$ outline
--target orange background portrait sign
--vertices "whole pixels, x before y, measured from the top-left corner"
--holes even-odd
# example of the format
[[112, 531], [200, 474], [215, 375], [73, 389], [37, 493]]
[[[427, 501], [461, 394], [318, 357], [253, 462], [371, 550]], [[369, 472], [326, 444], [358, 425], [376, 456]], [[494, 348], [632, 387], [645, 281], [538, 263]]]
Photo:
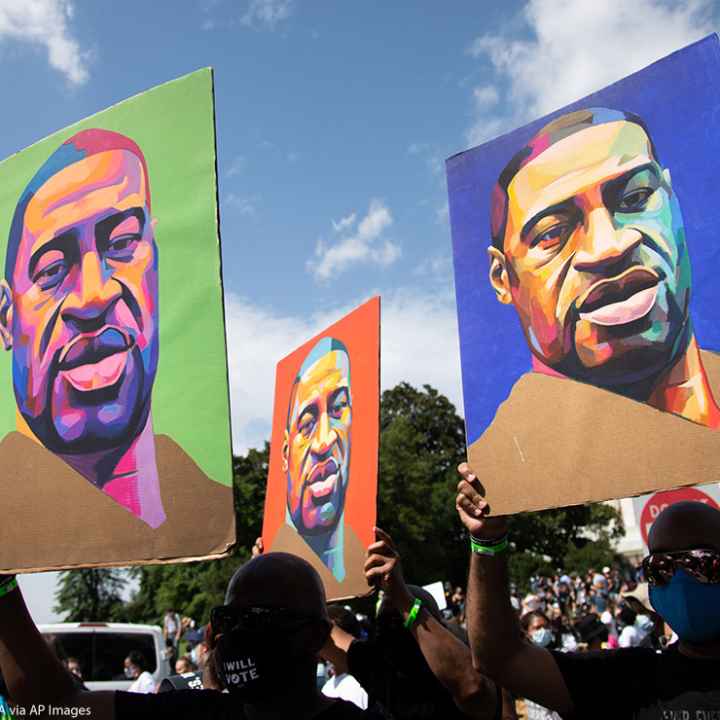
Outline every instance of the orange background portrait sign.
[[374, 541], [373, 528], [376, 521], [376, 509], [379, 424], [380, 298], [376, 296], [301, 346], [277, 364], [271, 447], [263, 529], [263, 540], [266, 551], [286, 551], [304, 558], [319, 571], [329, 600], [368, 594], [369, 590], [363, 571], [366, 547]]

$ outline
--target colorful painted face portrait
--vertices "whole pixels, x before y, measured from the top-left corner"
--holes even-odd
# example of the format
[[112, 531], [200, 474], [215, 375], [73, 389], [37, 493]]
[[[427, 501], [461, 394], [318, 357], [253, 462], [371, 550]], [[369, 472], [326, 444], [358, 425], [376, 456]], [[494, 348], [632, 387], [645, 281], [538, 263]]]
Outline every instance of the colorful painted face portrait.
[[[0, 177], [13, 179], [0, 198], [7, 230], [4, 277], [0, 283], [0, 333], [9, 359], [6, 402], [13, 401], [0, 445], [0, 458], [22, 481], [2, 493], [15, 517], [42, 528], [36, 547], [21, 549], [9, 541], [0, 552], [2, 568], [32, 569], [169, 560], [182, 557], [213, 556], [226, 552], [234, 538], [225, 357], [216, 219], [211, 72], [201, 71], [143, 94], [30, 147], [0, 165]], [[216, 431], [214, 462], [197, 448], [182, 425], [171, 420], [182, 415], [189, 430], [206, 405]], [[191, 117], [188, 128], [171, 134], [158, 122], [147, 121], [163, 107]], [[219, 521], [218, 530], [198, 532], [186, 542], [199, 510]], [[206, 295], [189, 302], [172, 291], [180, 277]], [[206, 329], [188, 321], [198, 300], [210, 310]], [[191, 407], [169, 384], [180, 377], [195, 403]], [[188, 241], [193, 240], [193, 276], [187, 275]], [[12, 201], [12, 186], [25, 179]]]
[[338, 599], [366, 594], [369, 590], [362, 571], [366, 547], [373, 540], [377, 479], [379, 388], [379, 301], [378, 297], [362, 306], [278, 363], [272, 442], [263, 534], [266, 549], [291, 552], [308, 560], [319, 571], [329, 598]]
[[[61, 145], [46, 161], [24, 191], [14, 213], [6, 255], [6, 279], [2, 284], [4, 306], [0, 315], [7, 346], [13, 353], [13, 388], [19, 412], [35, 437], [47, 448], [73, 458], [112, 449], [118, 451], [137, 442], [149, 422], [152, 389], [158, 362], [158, 256], [150, 207], [150, 190], [146, 164], [141, 149], [128, 137], [105, 130], [92, 129], [78, 133]], [[115, 478], [107, 464], [89, 468], [94, 484], [103, 486]]]
[[343, 511], [349, 473], [351, 442], [352, 416], [349, 354], [343, 343], [333, 338], [322, 338], [311, 350], [301, 367], [292, 389], [288, 411], [288, 420], [283, 446], [283, 469], [287, 474], [287, 505], [290, 518], [295, 528], [306, 539], [335, 531]]
[[[647, 490], [695, 482], [700, 478], [666, 457], [678, 442], [705, 454], [708, 473], [720, 456], [720, 361], [714, 351], [720, 344], [717, 330], [709, 331], [712, 305], [701, 279], [706, 259], [716, 252], [704, 228], [709, 208], [704, 176], [714, 176], [703, 117], [716, 103], [714, 89], [687, 78], [687, 67], [703, 67], [697, 82], [718, 70], [717, 38], [709, 38], [577, 103], [488, 144], [449, 159], [447, 164], [470, 462], [484, 478], [492, 465], [496, 512], [527, 510], [630, 495]], [[487, 488], [493, 505], [493, 485]], [[678, 107], [692, 96], [690, 106]]]

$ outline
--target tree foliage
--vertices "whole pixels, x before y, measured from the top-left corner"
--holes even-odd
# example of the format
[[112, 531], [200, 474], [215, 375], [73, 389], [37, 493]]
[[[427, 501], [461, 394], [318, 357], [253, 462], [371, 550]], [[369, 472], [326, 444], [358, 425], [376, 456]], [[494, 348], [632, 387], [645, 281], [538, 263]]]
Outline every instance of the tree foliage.
[[114, 620], [123, 614], [123, 603], [121, 595], [125, 580], [118, 569], [97, 569], [96, 568], [62, 572], [55, 596], [54, 612], [65, 615], [65, 622], [90, 622], [104, 620]]
[[457, 482], [456, 466], [464, 458], [465, 442], [464, 425], [455, 408], [447, 398], [428, 385], [419, 390], [406, 383], [402, 383], [382, 394], [380, 427], [381, 435], [379, 462], [379, 501], [378, 524], [391, 535], [400, 553], [408, 581], [419, 584], [448, 579], [458, 582], [464, 577], [467, 565], [467, 546], [454, 507]]

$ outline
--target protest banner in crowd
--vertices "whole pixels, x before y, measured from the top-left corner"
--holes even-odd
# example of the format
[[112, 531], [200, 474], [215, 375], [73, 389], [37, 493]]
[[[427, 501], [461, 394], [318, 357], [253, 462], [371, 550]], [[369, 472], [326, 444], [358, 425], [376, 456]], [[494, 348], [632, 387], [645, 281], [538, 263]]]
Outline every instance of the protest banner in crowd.
[[363, 570], [366, 547], [373, 542], [376, 512], [379, 412], [380, 298], [373, 298], [304, 344], [277, 364], [273, 424], [262, 540], [266, 550], [290, 552], [310, 562], [319, 572], [329, 599], [339, 599], [368, 594], [369, 589]]
[[506, 135], [448, 159], [447, 165], [469, 462], [484, 483], [496, 515], [616, 498], [689, 484], [717, 482], [720, 465], [720, 326], [717, 322], [720, 286], [716, 279], [720, 186], [717, 182], [720, 136], [713, 127], [720, 108], [720, 52], [717, 36], [711, 36], [620, 81]]
[[[6, 261], [0, 287], [0, 335], [6, 352], [0, 353], [0, 452], [5, 480], [1, 493], [4, 520], [0, 527], [0, 568], [3, 572], [171, 561], [224, 555], [235, 541], [226, 353], [220, 269], [212, 73], [208, 68], [155, 88], [60, 131], [0, 163], [0, 248]], [[18, 542], [17, 527], [26, 529], [26, 540]]]

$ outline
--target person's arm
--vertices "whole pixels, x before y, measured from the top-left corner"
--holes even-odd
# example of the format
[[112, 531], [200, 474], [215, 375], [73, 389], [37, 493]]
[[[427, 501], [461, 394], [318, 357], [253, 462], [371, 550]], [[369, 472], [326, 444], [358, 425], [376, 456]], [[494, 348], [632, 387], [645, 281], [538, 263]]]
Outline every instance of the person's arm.
[[[498, 693], [494, 684], [478, 672], [473, 667], [469, 648], [425, 609], [421, 608], [411, 630], [433, 674], [449, 692], [458, 708], [470, 717], [479, 718], [496, 718]], [[368, 558], [365, 565], [365, 573], [370, 585], [381, 585], [394, 607], [407, 619], [415, 601], [404, 580], [399, 556], [389, 535], [376, 527], [376, 542], [368, 547]]]
[[5, 680], [11, 703], [26, 708], [26, 716], [44, 717], [49, 716], [50, 708], [79, 708], [82, 715], [98, 720], [114, 720], [114, 692], [86, 692], [79, 689], [68, 672], [44, 640], [30, 617], [19, 587], [0, 598], [0, 670]]
[[333, 621], [331, 631], [326, 642], [319, 652], [320, 657], [324, 660], [331, 663], [336, 667], [347, 668], [347, 654], [350, 646], [354, 639], [352, 635], [338, 626]]
[[505, 689], [501, 689], [502, 697], [501, 720], [518, 720], [515, 702], [513, 697], [509, 691]]
[[[507, 561], [505, 553], [489, 556], [472, 552], [466, 596], [466, 616], [474, 666], [515, 695], [533, 700], [563, 715], [572, 714], [573, 704], [564, 679], [551, 653], [524, 640], [510, 602]], [[507, 523], [504, 517], [487, 517], [489, 507], [482, 494], [482, 487], [468, 466], [464, 462], [458, 468], [462, 478], [458, 485], [456, 508], [463, 523], [473, 537], [488, 541], [496, 540], [507, 534]]]

